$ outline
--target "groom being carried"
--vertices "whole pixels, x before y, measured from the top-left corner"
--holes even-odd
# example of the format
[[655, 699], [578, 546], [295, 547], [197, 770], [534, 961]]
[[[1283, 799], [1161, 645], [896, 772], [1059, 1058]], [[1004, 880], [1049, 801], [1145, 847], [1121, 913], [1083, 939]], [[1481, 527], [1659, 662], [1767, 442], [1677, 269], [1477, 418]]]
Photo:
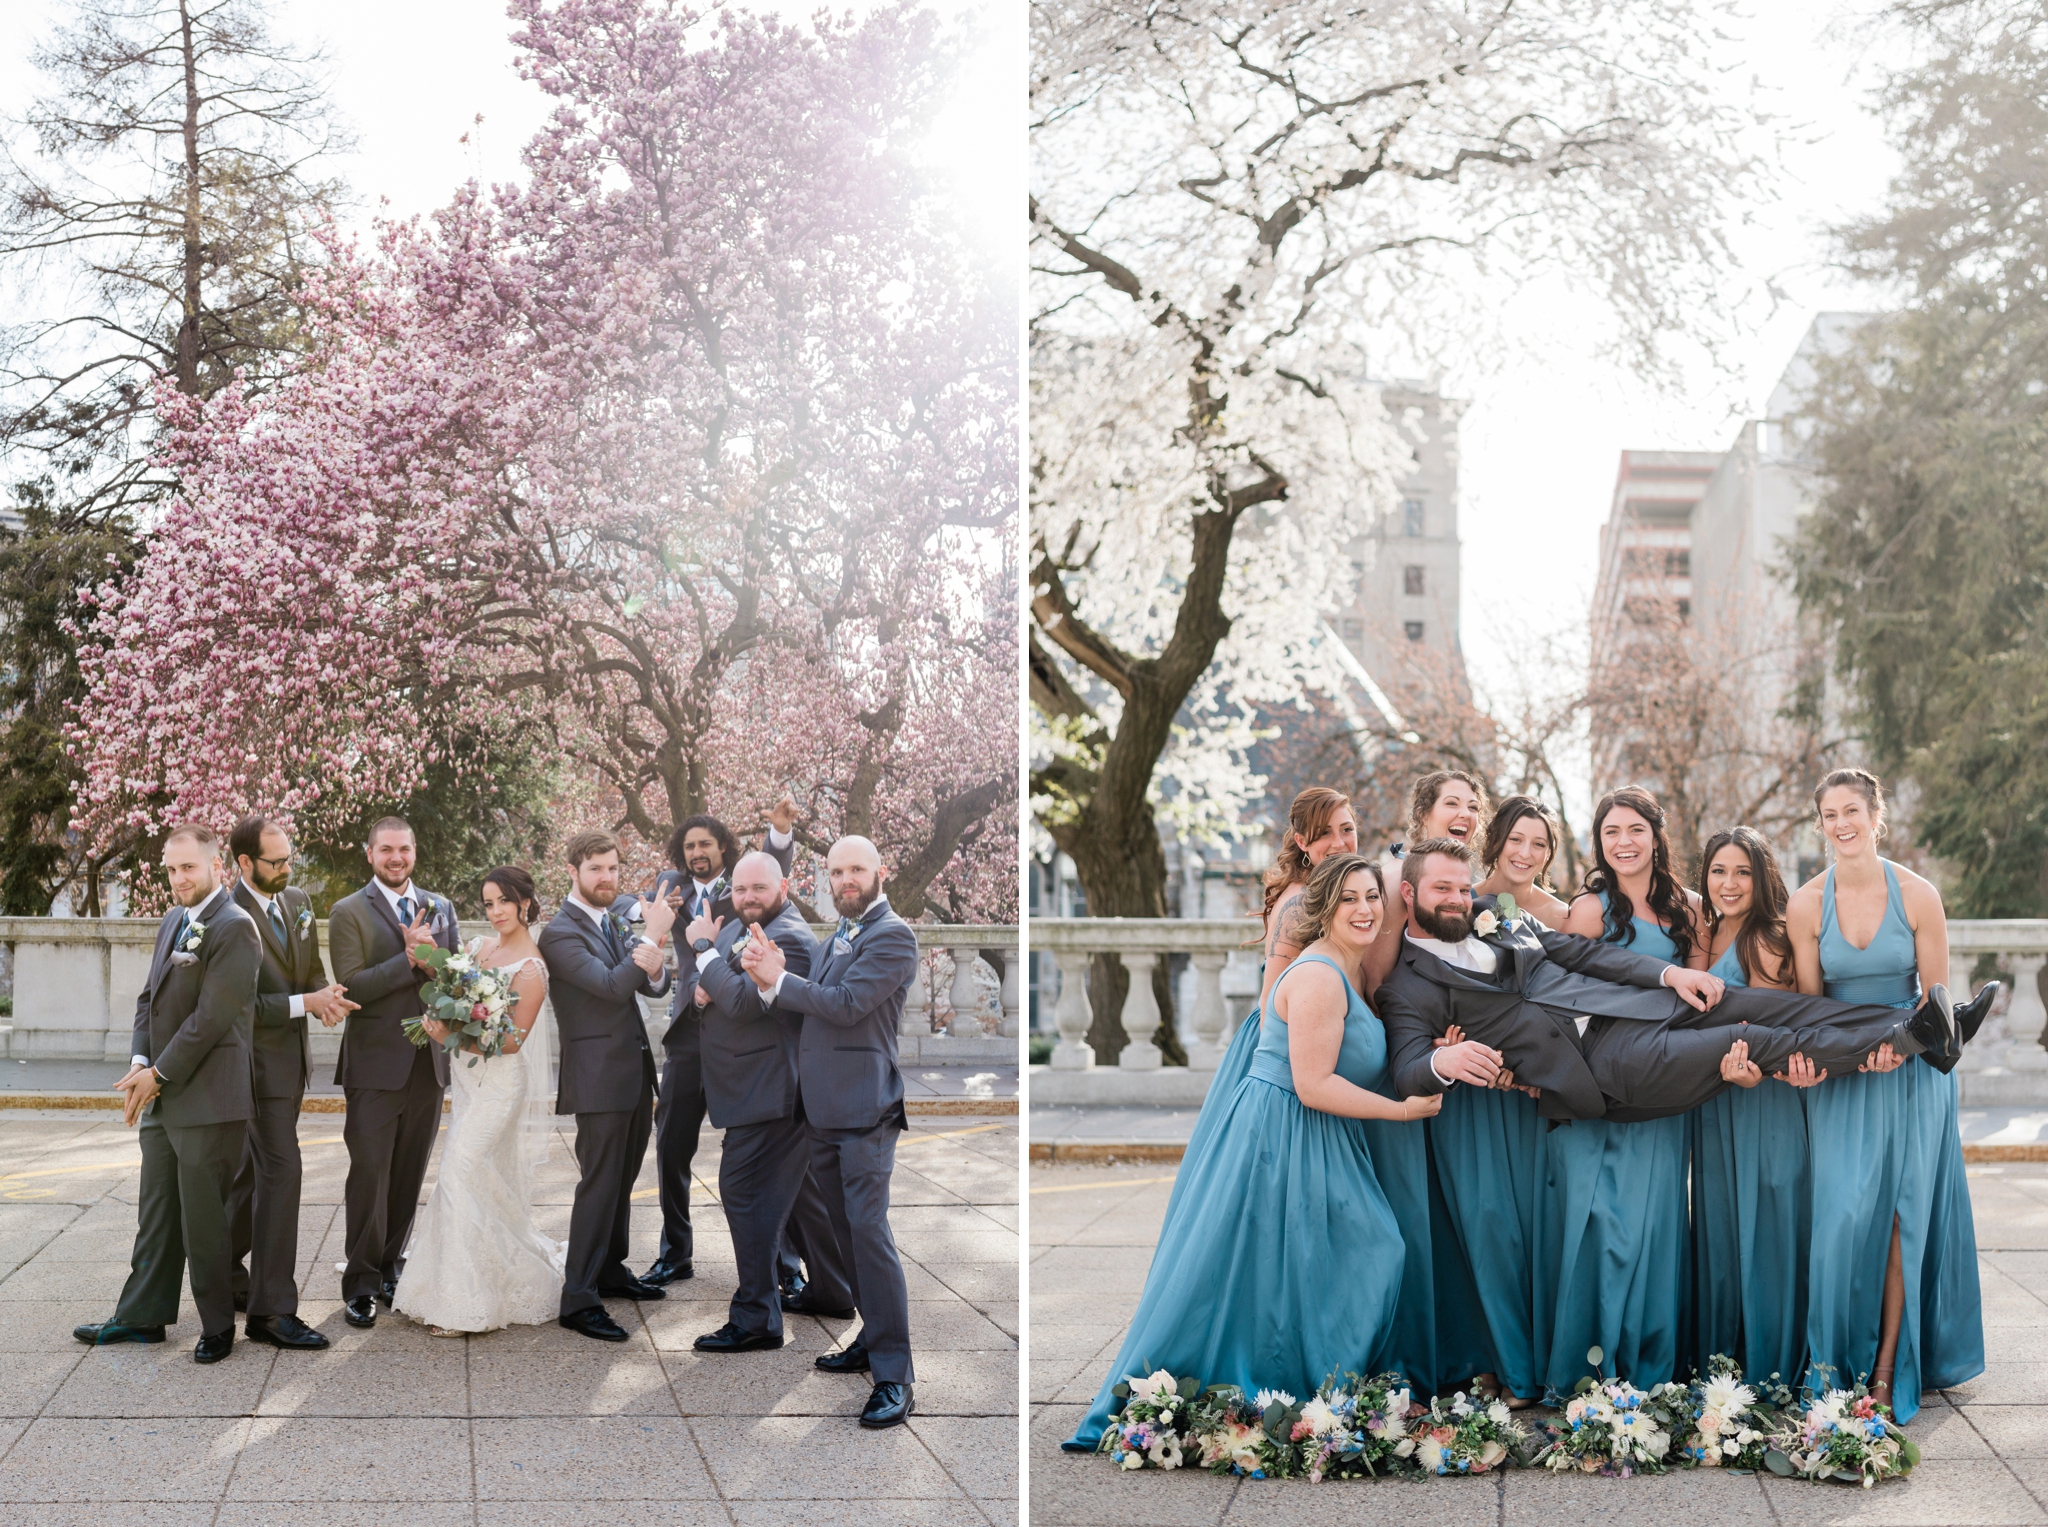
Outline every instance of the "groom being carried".
[[[1539, 1112], [1552, 1120], [1595, 1119], [1635, 1122], [1685, 1113], [1730, 1085], [1721, 1067], [1736, 1041], [1746, 1042], [1752, 1065], [1780, 1074], [1795, 1053], [1836, 1076], [1854, 1070], [1884, 1044], [1948, 1071], [1997, 987], [1993, 983], [1962, 1011], [1953, 1009], [1945, 987], [1936, 985], [1914, 1013], [1755, 988], [1726, 988], [1718, 978], [1608, 944], [1550, 931], [1526, 915], [1504, 920], [1490, 899], [1473, 900], [1469, 848], [1451, 839], [1415, 844], [1402, 865], [1401, 895], [1413, 924], [1378, 995], [1394, 1087], [1404, 1096], [1440, 1093], [1454, 1081], [1494, 1085], [1504, 1064], [1517, 1084], [1536, 1088]], [[1469, 1037], [1455, 1046], [1435, 1046], [1453, 1024]]]
[[604, 831], [584, 831], [571, 838], [566, 849], [573, 889], [537, 941], [548, 972], [561, 1050], [556, 1113], [576, 1115], [575, 1151], [581, 1173], [573, 1204], [559, 1324], [599, 1340], [624, 1341], [628, 1335], [609, 1315], [602, 1298], [661, 1299], [664, 1289], [637, 1279], [626, 1266], [632, 1191], [651, 1132], [655, 1070], [638, 997], [664, 995], [669, 986], [661, 944], [672, 926], [676, 911], [659, 897], [641, 906], [640, 933], [627, 926], [619, 906], [620, 856], [618, 841]]

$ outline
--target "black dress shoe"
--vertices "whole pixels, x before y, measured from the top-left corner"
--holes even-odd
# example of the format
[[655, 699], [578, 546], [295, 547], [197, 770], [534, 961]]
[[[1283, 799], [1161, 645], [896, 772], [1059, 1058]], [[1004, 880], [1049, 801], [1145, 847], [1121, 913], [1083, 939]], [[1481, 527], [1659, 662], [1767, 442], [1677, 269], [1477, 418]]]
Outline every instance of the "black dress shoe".
[[1940, 1072], [1951, 1072], [1961, 1056], [1961, 1046], [1947, 987], [1938, 983], [1930, 988], [1925, 999], [1908, 1024], [1908, 1033], [1923, 1046], [1921, 1058]]
[[602, 1305], [594, 1305], [559, 1317], [558, 1322], [561, 1326], [597, 1340], [612, 1342], [625, 1342], [629, 1334], [617, 1324]]
[[786, 1309], [790, 1300], [801, 1297], [809, 1282], [799, 1272], [781, 1281], [779, 1288], [779, 1295]]
[[691, 1279], [693, 1275], [692, 1260], [684, 1259], [680, 1261], [660, 1261], [653, 1265], [639, 1281], [657, 1287], [663, 1287], [674, 1282]]
[[815, 1366], [824, 1371], [839, 1373], [861, 1372], [870, 1370], [870, 1359], [867, 1350], [862, 1343], [857, 1340], [842, 1349], [824, 1354], [815, 1359]]
[[878, 1382], [874, 1387], [859, 1420], [863, 1427], [878, 1429], [899, 1425], [906, 1421], [914, 1409], [912, 1386], [906, 1383]]
[[74, 1337], [84, 1343], [97, 1346], [131, 1342], [151, 1344], [164, 1342], [167, 1329], [163, 1326], [129, 1326], [111, 1320], [103, 1323], [78, 1325], [74, 1330]]
[[1953, 1007], [1953, 1014], [1962, 1042], [1966, 1044], [1974, 1039], [1983, 1021], [2001, 989], [2001, 983], [1992, 980], [1969, 1001]]
[[776, 1350], [784, 1346], [784, 1338], [777, 1334], [744, 1332], [728, 1321], [715, 1331], [696, 1338], [693, 1345], [696, 1350], [726, 1354], [760, 1350]]
[[245, 1334], [249, 1340], [269, 1344], [283, 1349], [316, 1350], [330, 1347], [329, 1339], [323, 1334], [306, 1325], [295, 1313], [272, 1317], [251, 1317], [246, 1321]]
[[343, 1314], [349, 1325], [361, 1328], [373, 1327], [376, 1322], [377, 1314], [375, 1301], [371, 1295], [358, 1295], [344, 1301]]
[[387, 1279], [382, 1282], [376, 1292], [376, 1299], [382, 1303], [387, 1309], [394, 1305], [397, 1283], [395, 1279]]
[[194, 1347], [194, 1359], [197, 1364], [206, 1365], [218, 1362], [230, 1354], [234, 1340], [234, 1329], [231, 1325], [222, 1331], [202, 1336]]
[[858, 1313], [853, 1307], [833, 1308], [812, 1300], [806, 1295], [793, 1299], [786, 1297], [782, 1300], [782, 1307], [786, 1312], [842, 1320], [850, 1320]]
[[600, 1298], [616, 1298], [639, 1301], [653, 1301], [665, 1298], [665, 1289], [659, 1285], [635, 1278], [618, 1285], [598, 1288]]

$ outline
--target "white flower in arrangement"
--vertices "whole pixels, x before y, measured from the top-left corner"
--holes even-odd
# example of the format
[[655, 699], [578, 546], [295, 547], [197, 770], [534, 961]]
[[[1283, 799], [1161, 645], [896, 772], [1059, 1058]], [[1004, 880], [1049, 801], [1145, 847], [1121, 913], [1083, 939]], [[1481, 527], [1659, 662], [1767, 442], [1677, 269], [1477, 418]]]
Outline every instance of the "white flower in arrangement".
[[1145, 1460], [1144, 1453], [1133, 1450], [1123, 1453], [1119, 1466], [1125, 1470], [1137, 1470], [1143, 1467]]
[[1734, 1440], [1740, 1446], [1746, 1446], [1757, 1441], [1761, 1440], [1761, 1434], [1750, 1428], [1744, 1427], [1738, 1433]]
[[1303, 1407], [1301, 1419], [1315, 1436], [1326, 1436], [1342, 1428], [1342, 1419], [1323, 1397], [1319, 1395], [1309, 1400]]
[[1395, 1456], [1405, 1458], [1413, 1455], [1416, 1448], [1415, 1440], [1411, 1437], [1403, 1437], [1401, 1441], [1397, 1443], [1394, 1449]]
[[1479, 1461], [1483, 1468], [1491, 1469], [1499, 1465], [1507, 1454], [1507, 1447], [1497, 1439], [1489, 1439], [1484, 1445], [1481, 1451]]
[[1509, 1409], [1503, 1401], [1496, 1399], [1489, 1406], [1487, 1410], [1487, 1418], [1498, 1425], [1506, 1425], [1510, 1419]]
[[1182, 1450], [1177, 1439], [1169, 1434], [1156, 1438], [1145, 1454], [1155, 1465], [1168, 1470], [1180, 1467], [1183, 1461]]
[[1708, 1417], [1712, 1416], [1717, 1431], [1724, 1419], [1742, 1414], [1756, 1403], [1757, 1396], [1753, 1390], [1736, 1379], [1725, 1375], [1716, 1375], [1703, 1384], [1703, 1403], [1702, 1430]]
[[1722, 1452], [1729, 1456], [1734, 1456], [1740, 1453], [1742, 1444], [1735, 1439], [1727, 1439], [1722, 1444]]
[[1276, 1403], [1283, 1407], [1292, 1407], [1296, 1402], [1296, 1398], [1290, 1393], [1283, 1390], [1260, 1389], [1254, 1398], [1254, 1407], [1261, 1411]]
[[1461, 1419], [1474, 1415], [1475, 1408], [1462, 1391], [1455, 1393], [1451, 1407], [1451, 1413]]
[[1497, 932], [1501, 921], [1491, 909], [1480, 911], [1474, 920], [1474, 931], [1482, 937], [1490, 936]]
[[457, 952], [449, 957], [447, 963], [449, 969], [460, 972], [468, 972], [475, 969], [474, 961], [467, 952]]
[[1160, 1404], [1163, 1397], [1178, 1393], [1176, 1381], [1170, 1373], [1162, 1369], [1146, 1377], [1134, 1377], [1129, 1380], [1130, 1398], [1134, 1402], [1150, 1404]]
[[1416, 1454], [1417, 1459], [1424, 1469], [1432, 1473], [1438, 1472], [1443, 1465], [1444, 1451], [1442, 1444], [1432, 1435], [1425, 1434], [1419, 1441]]

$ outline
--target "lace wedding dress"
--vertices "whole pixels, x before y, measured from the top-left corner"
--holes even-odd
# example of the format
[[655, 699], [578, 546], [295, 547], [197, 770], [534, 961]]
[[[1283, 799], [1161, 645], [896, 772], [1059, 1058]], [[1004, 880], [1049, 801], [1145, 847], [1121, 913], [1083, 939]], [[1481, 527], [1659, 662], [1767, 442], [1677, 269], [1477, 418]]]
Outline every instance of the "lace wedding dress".
[[[458, 1052], [450, 1066], [452, 1113], [435, 1188], [413, 1227], [393, 1309], [448, 1332], [482, 1332], [516, 1324], [543, 1324], [557, 1316], [567, 1246], [538, 1232], [531, 1219], [533, 1183], [553, 1125], [555, 1022], [546, 999], [520, 1051], [481, 1060]], [[502, 968], [509, 982], [527, 964], [536, 968], [546, 993], [546, 968], [538, 956]], [[483, 939], [470, 952], [486, 964]]]

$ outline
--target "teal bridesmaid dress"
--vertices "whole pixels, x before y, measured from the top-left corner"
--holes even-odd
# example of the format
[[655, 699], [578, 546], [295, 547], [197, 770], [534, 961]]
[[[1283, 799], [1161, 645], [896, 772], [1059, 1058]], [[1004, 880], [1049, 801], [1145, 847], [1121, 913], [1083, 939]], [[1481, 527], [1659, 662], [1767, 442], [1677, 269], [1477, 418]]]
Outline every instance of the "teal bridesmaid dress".
[[[1534, 1282], [1535, 1342], [1543, 1385], [1562, 1395], [1590, 1371], [1586, 1353], [1595, 1346], [1603, 1352], [1602, 1371], [1644, 1388], [1672, 1379], [1678, 1371], [1688, 1269], [1687, 1120], [1682, 1116], [1634, 1124], [1582, 1119], [1543, 1134], [1544, 1184]], [[1678, 950], [1663, 927], [1636, 916], [1629, 948], [1674, 964]]]
[[[1984, 1353], [1976, 1245], [1957, 1122], [1958, 1081], [1915, 1059], [1890, 1073], [1837, 1076], [1805, 1093], [1813, 1176], [1806, 1333], [1810, 1383], [1846, 1384], [1873, 1370], [1880, 1333], [1882, 1292], [1894, 1216], [1899, 1228], [1905, 1295], [1893, 1380], [1893, 1409], [1902, 1422], [1916, 1415], [1924, 1391], [1959, 1384], [1984, 1371]], [[1921, 999], [1915, 945], [1894, 866], [1886, 860], [1887, 904], [1884, 919], [1868, 946], [1858, 949], [1842, 934], [1837, 917], [1832, 866], [1824, 881], [1819, 957], [1827, 996], [1912, 1009]]]
[[[1733, 1356], [1752, 1379], [1776, 1374], [1795, 1384], [1804, 1370], [1807, 1260], [1812, 1201], [1803, 1090], [1767, 1078], [1751, 1089], [1730, 1087], [1687, 1116], [1692, 1156], [1692, 1362], [1703, 1374], [1714, 1354]], [[1748, 984], [1732, 944], [1709, 971], [1731, 987]]]
[[[1441, 1112], [1425, 1122], [1448, 1232], [1437, 1237], [1439, 1348], [1449, 1367], [1494, 1372], [1508, 1392], [1531, 1399], [1542, 1394], [1544, 1380], [1535, 1342], [1536, 1321], [1532, 1301], [1544, 1161], [1542, 1125], [1534, 1100], [1519, 1092], [1456, 1085], [1445, 1090]], [[1461, 1302], [1452, 1284], [1460, 1278], [1470, 1281], [1471, 1295]], [[1462, 1327], [1462, 1336], [1445, 1331], [1446, 1323]]]
[[[1192, 1159], [1206, 1147], [1210, 1137], [1230, 1113], [1237, 1086], [1247, 1075], [1259, 1043], [1262, 1023], [1262, 1005], [1257, 1005], [1239, 1025], [1211, 1081], [1183, 1154], [1183, 1161]], [[1187, 1177], [1183, 1172], [1177, 1175], [1169, 1196], [1166, 1220], [1171, 1223]], [[1264, 967], [1260, 967], [1262, 987]]]
[[[1304, 1399], [1327, 1377], [1370, 1372], [1392, 1345], [1406, 1258], [1400, 1227], [1377, 1180], [1360, 1122], [1306, 1108], [1293, 1089], [1286, 1022], [1263, 1023], [1246, 1073], [1225, 1099], [1212, 1090], [1213, 1126], [1189, 1145], [1136, 1313], [1118, 1356], [1066, 1450], [1094, 1451], [1110, 1414], [1113, 1387], [1128, 1376], [1161, 1369], [1205, 1382], [1282, 1388]], [[1380, 1023], [1353, 989], [1336, 1072], [1360, 1088], [1386, 1086], [1387, 1042]], [[1310, 959], [1336, 966], [1318, 955], [1302, 955], [1283, 977]]]

